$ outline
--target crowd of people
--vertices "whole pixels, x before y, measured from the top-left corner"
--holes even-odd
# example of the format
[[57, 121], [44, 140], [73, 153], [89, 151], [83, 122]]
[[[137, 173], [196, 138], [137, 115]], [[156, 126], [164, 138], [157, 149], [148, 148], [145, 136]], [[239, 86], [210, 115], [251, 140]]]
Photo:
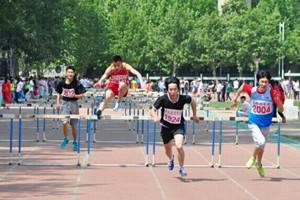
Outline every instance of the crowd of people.
[[[28, 78], [5, 78], [2, 84], [1, 100], [1, 104], [18, 103], [28, 99], [47, 99], [52, 98], [52, 95], [57, 85], [64, 77], [40, 77], [32, 76]], [[244, 82], [239, 80], [229, 81], [218, 81], [220, 80], [203, 81], [199, 78], [189, 81], [181, 77], [180, 82], [180, 94], [187, 94], [192, 93], [198, 100], [198, 102], [214, 100], [220, 102], [232, 101], [232, 97], [236, 94], [237, 90]], [[297, 101], [300, 101], [299, 86], [299, 80], [283, 79], [279, 81], [275, 81], [276, 87], [280, 87], [284, 94], [285, 99], [293, 99]], [[144, 83], [147, 91], [166, 92], [163, 78], [157, 80], [144, 79]], [[79, 79], [80, 83], [87, 89], [93, 87], [93, 85], [100, 80], [97, 78], [91, 78], [83, 77]], [[141, 89], [141, 84], [140, 80], [137, 76], [133, 76], [129, 82], [129, 88], [134, 89]], [[106, 77], [98, 88], [106, 89], [109, 81]], [[253, 82], [251, 81], [247, 84], [253, 86]]]
[[[71, 66], [66, 67], [65, 77], [48, 78], [40, 77], [35, 77], [11, 79], [6, 78], [2, 84], [3, 104], [16, 103], [20, 103], [22, 99], [47, 99], [52, 97], [53, 91], [57, 91], [56, 102], [56, 107], [60, 110], [62, 114], [79, 114], [79, 106], [77, 100], [82, 98], [89, 87], [105, 89], [104, 99], [101, 103], [96, 113], [99, 121], [107, 104], [114, 97], [118, 97], [112, 110], [116, 111], [119, 109], [121, 100], [128, 94], [129, 88], [134, 89], [142, 89], [148, 92], [153, 91], [165, 93], [155, 101], [150, 110], [150, 114], [155, 122], [160, 122], [161, 126], [161, 135], [164, 145], [165, 153], [168, 158], [168, 166], [169, 170], [173, 170], [174, 166], [174, 155], [172, 152], [173, 139], [177, 150], [177, 155], [179, 166], [179, 174], [182, 176], [188, 176], [184, 168], [184, 160], [185, 156], [183, 148], [184, 132], [184, 126], [183, 109], [185, 104], [191, 104], [193, 118], [197, 124], [200, 120], [197, 116], [197, 103], [201, 103], [212, 99], [220, 102], [231, 101], [231, 108], [235, 107], [238, 99], [243, 90], [250, 96], [250, 104], [246, 100], [246, 96], [241, 96], [240, 100], [242, 104], [241, 108], [237, 112], [237, 116], [249, 117], [248, 121], [250, 130], [255, 144], [255, 148], [251, 157], [246, 164], [249, 169], [255, 165], [260, 175], [264, 177], [264, 170], [262, 166], [262, 159], [272, 119], [278, 113], [285, 123], [285, 118], [283, 114], [283, 106], [285, 98], [293, 98], [299, 101], [299, 80], [296, 81], [288, 80], [275, 81], [271, 79], [271, 75], [267, 70], [262, 70], [257, 73], [257, 77], [258, 85], [254, 87], [253, 82], [248, 83], [242, 82], [237, 79], [233, 81], [214, 81], [204, 82], [200, 79], [196, 78], [190, 82], [183, 78], [169, 77], [165, 79], [160, 78], [156, 81], [144, 80], [140, 73], [127, 63], [123, 62], [121, 56], [114, 56], [110, 65], [100, 79], [90, 79], [85, 77], [76, 79], [75, 74], [75, 68]], [[68, 125], [71, 124], [73, 137], [72, 150], [77, 151], [77, 119], [62, 119], [63, 123], [63, 131], [64, 139], [60, 146], [62, 149], [69, 143], [68, 132]], [[129, 72], [134, 75], [129, 81]], [[161, 116], [156, 112], [161, 108]]]

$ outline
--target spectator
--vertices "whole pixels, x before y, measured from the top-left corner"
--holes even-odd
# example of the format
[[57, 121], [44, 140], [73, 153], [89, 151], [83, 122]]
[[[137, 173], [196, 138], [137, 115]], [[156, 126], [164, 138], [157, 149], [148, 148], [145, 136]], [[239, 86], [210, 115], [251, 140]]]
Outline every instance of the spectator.
[[250, 103], [246, 101], [246, 97], [245, 96], [241, 96], [240, 98], [242, 105], [240, 109], [238, 110], [237, 115], [239, 117], [248, 117], [250, 108]]

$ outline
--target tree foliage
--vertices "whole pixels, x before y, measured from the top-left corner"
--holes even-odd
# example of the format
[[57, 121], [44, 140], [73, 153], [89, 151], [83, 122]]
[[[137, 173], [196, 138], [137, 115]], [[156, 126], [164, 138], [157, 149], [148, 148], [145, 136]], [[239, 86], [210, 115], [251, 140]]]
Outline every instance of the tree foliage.
[[[299, 1], [291, 0], [267, 0], [253, 1], [252, 9], [244, 0], [229, 0], [223, 7], [222, 14], [217, 12], [217, 1], [197, 0], [171, 0], [167, 1], [145, 0], [134, 0], [130, 1], [120, 0], [48, 0], [20, 0], [16, 1], [2, 0], [0, 10], [0, 45], [11, 44], [19, 57], [16, 59], [24, 59], [30, 70], [35, 70], [42, 75], [49, 66], [63, 65], [74, 65], [81, 76], [100, 76], [109, 64], [112, 56], [117, 54], [122, 56], [125, 62], [129, 63], [144, 74], [149, 71], [153, 75], [177, 75], [178, 71], [194, 72], [196, 76], [202, 71], [209, 71], [214, 77], [218, 68], [236, 69], [241, 73], [248, 71], [251, 65], [253, 71], [258, 70], [260, 66], [271, 68], [277, 65], [279, 56], [283, 54], [288, 66], [300, 65], [300, 43], [299, 39], [300, 31]], [[278, 22], [285, 22], [285, 42], [279, 43]], [[25, 57], [21, 58], [21, 53], [25, 53]]]

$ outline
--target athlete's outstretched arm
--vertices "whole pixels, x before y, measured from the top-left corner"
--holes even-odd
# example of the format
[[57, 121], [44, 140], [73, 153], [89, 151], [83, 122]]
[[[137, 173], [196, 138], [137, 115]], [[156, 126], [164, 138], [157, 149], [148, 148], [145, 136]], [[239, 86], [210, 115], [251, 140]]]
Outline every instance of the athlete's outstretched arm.
[[93, 87], [101, 87], [101, 86], [103, 82], [111, 73], [111, 67], [108, 67], [105, 72], [97, 83], [94, 84]]
[[230, 106], [231, 109], [235, 107], [237, 103], [237, 100], [242, 92], [243, 91], [244, 83], [243, 83], [237, 91], [237, 92], [234, 98], [233, 99], [233, 100]]
[[198, 117], [197, 118], [196, 104], [196, 103], [192, 97], [192, 99], [191, 106], [193, 114], [193, 118], [196, 123], [199, 123], [200, 121]]
[[146, 90], [146, 87], [142, 77], [141, 74], [130, 65], [128, 64], [126, 64], [126, 69], [132, 73], [133, 74], [137, 76], [140, 81], [141, 85], [141, 88], [145, 90]]

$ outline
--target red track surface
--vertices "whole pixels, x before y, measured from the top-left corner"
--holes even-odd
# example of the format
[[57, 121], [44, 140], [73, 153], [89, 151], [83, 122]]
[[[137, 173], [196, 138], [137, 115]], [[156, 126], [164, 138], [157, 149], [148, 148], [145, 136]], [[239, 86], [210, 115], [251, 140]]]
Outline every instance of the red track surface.
[[[23, 122], [22, 163], [45, 164], [44, 166], [28, 165], [17, 165], [18, 159], [18, 141], [13, 142], [13, 164], [9, 166], [9, 141], [2, 141], [9, 138], [9, 120], [0, 119], [0, 164], [0, 199], [87, 199], [204, 199], [264, 199], [268, 200], [287, 199], [299, 199], [300, 193], [300, 156], [299, 151], [281, 145], [280, 169], [270, 168], [265, 169], [265, 177], [261, 178], [255, 168], [249, 170], [245, 168], [225, 167], [229, 165], [239, 165], [244, 166], [251, 154], [253, 147], [251, 136], [246, 133], [241, 134], [239, 145], [233, 145], [235, 137], [227, 134], [234, 134], [234, 127], [223, 125], [225, 143], [222, 147], [222, 168], [211, 168], [209, 165], [211, 161], [211, 145], [206, 143], [211, 142], [211, 132], [205, 132], [206, 122], [199, 125], [204, 127], [197, 130], [197, 142], [206, 144], [191, 145], [191, 135], [188, 136], [188, 144], [184, 146], [186, 158], [185, 163], [188, 176], [182, 179], [178, 173], [178, 166], [171, 172], [165, 165], [167, 160], [162, 145], [157, 143], [155, 159], [156, 167], [151, 166], [147, 167], [143, 166], [146, 152], [145, 144], [128, 144], [123, 141], [135, 141], [136, 133], [128, 131], [128, 123], [123, 121], [101, 121], [96, 136], [98, 141], [122, 141], [113, 143], [91, 143], [91, 150], [89, 162], [92, 166], [86, 166], [87, 160], [85, 136], [82, 141], [80, 159], [81, 166], [77, 166], [77, 153], [72, 151], [70, 143], [64, 150], [59, 148], [62, 137], [62, 130], [52, 129], [52, 121], [47, 122], [47, 142], [29, 142], [24, 139], [34, 139], [36, 122], [28, 120]], [[270, 141], [267, 145], [263, 162], [266, 167], [276, 163], [277, 144]], [[18, 139], [18, 125], [16, 119], [14, 125], [14, 138]], [[218, 145], [216, 145], [214, 163], [218, 163]], [[141, 165], [123, 167], [111, 165], [112, 164], [130, 164]], [[149, 163], [152, 163], [152, 144], [150, 144], [149, 152]], [[156, 140], [160, 141], [158, 125]], [[81, 132], [84, 137], [86, 132], [83, 128]], [[82, 128], [86, 126], [86, 122], [82, 121]], [[62, 164], [71, 164], [71, 166], [59, 166]], [[117, 131], [122, 127], [126, 131]], [[60, 141], [49, 141], [54, 138]], [[9, 112], [1, 110], [1, 114]], [[102, 130], [102, 128], [110, 128], [110, 130]], [[152, 133], [149, 140], [152, 141]], [[58, 164], [52, 166], [47, 164]]]

